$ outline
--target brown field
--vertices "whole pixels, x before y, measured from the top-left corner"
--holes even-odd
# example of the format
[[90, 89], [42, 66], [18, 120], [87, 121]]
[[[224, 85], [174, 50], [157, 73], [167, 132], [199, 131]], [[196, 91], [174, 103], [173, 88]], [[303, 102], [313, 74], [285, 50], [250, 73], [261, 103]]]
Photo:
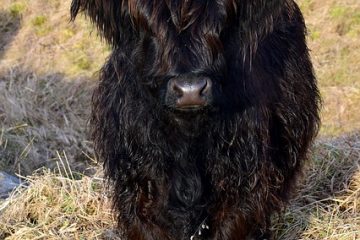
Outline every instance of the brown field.
[[[87, 136], [87, 123], [91, 94], [98, 70], [109, 52], [109, 47], [98, 38], [93, 27], [80, 18], [74, 23], [69, 22], [69, 0], [31, 0], [0, 0], [0, 170], [18, 174], [28, 181], [28, 185], [15, 191], [9, 199], [0, 202], [0, 239], [114, 239], [114, 222], [110, 212], [109, 203], [101, 176], [101, 170], [93, 158], [92, 145]], [[287, 210], [273, 220], [276, 239], [310, 239], [353, 240], [360, 239], [360, 0], [298, 0], [308, 24], [308, 40], [323, 100], [322, 125], [319, 136], [311, 152], [311, 156], [297, 195]]]

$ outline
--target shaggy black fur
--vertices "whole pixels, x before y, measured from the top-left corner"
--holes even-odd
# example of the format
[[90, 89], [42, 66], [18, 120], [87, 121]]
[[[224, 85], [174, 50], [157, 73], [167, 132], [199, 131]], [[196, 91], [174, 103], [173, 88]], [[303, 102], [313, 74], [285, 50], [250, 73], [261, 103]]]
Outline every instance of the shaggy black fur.
[[[106, 175], [112, 183], [114, 204], [117, 213], [119, 228], [129, 240], [165, 240], [190, 239], [204, 219], [209, 228], [195, 239], [239, 240], [244, 239], [269, 239], [269, 219], [272, 214], [282, 209], [287, 201], [306, 158], [308, 148], [317, 132], [319, 121], [318, 112], [319, 96], [305, 40], [305, 24], [299, 9], [294, 0], [97, 0], [73, 0], [71, 10], [73, 20], [80, 11], [84, 11], [97, 26], [105, 39], [113, 46], [113, 51], [101, 72], [100, 82], [93, 96], [93, 105], [91, 121], [96, 154], [103, 161]], [[179, 112], [167, 98], [167, 83], [171, 78], [188, 77], [209, 77], [213, 83], [210, 101], [206, 107], [198, 111]]]

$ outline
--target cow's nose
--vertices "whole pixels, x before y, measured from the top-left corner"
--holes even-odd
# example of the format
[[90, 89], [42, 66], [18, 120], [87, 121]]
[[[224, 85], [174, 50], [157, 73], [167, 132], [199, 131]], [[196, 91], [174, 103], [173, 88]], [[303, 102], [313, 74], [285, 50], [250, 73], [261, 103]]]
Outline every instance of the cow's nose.
[[210, 79], [206, 77], [194, 78], [190, 80], [182, 79], [174, 79], [170, 80], [169, 86], [169, 90], [172, 94], [176, 96], [176, 108], [183, 109], [195, 109], [203, 107], [207, 104], [208, 95], [210, 94], [212, 84]]

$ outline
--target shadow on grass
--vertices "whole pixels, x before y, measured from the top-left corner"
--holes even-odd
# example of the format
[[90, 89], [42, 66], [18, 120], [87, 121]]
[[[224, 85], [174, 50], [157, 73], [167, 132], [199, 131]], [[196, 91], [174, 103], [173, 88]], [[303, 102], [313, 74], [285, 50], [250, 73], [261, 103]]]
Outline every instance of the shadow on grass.
[[91, 163], [92, 147], [87, 135], [87, 119], [89, 118], [92, 87], [94, 82], [88, 79], [70, 79], [61, 74], [52, 74], [39, 76], [34, 73], [15, 67], [0, 76], [0, 170], [5, 170], [9, 172], [15, 172], [26, 176], [42, 166], [53, 169], [59, 164], [59, 158], [71, 165], [72, 170], [87, 173], [88, 167]]
[[[311, 159], [305, 172], [303, 180], [296, 198], [292, 201], [290, 206], [284, 214], [275, 220], [274, 233], [275, 231], [275, 239], [283, 240], [302, 239], [354, 239], [354, 236], [359, 238], [360, 231], [356, 229], [359, 223], [351, 222], [359, 213], [356, 205], [359, 200], [357, 196], [353, 194], [359, 186], [354, 185], [354, 181], [359, 182], [360, 162], [360, 132], [349, 135], [332, 139], [321, 139], [317, 141], [311, 154]], [[331, 234], [337, 234], [337, 237], [331, 238]], [[348, 225], [349, 229], [343, 228]]]
[[[73, 170], [88, 173], [87, 169], [90, 164], [88, 156], [92, 156], [91, 144], [88, 140], [86, 133], [87, 120], [89, 116], [93, 80], [84, 78], [70, 79], [63, 74], [55, 73], [39, 76], [31, 70], [24, 69], [18, 66], [10, 66], [3, 64], [0, 73], [0, 169], [10, 173], [17, 173], [25, 176], [30, 174], [35, 170], [41, 167], [56, 168], [59, 158], [70, 163]], [[21, 14], [16, 11], [0, 11], [0, 64], [7, 49], [21, 28]]]
[[[0, 72], [0, 169], [9, 173], [15, 173], [25, 176], [42, 167], [53, 169], [59, 164], [59, 159], [63, 160], [65, 164], [69, 163], [73, 171], [88, 174], [94, 173], [93, 167], [94, 163], [89, 156], [93, 156], [91, 144], [87, 135], [87, 121], [89, 117], [93, 80], [84, 78], [70, 79], [60, 73], [39, 76], [30, 70], [26, 70], [19, 67], [10, 67]], [[14, 19], [14, 23], [2, 24], [14, 29], [0, 36], [1, 55], [16, 33], [14, 25], [18, 24]], [[0, 19], [10, 19], [8, 14], [0, 13]]]

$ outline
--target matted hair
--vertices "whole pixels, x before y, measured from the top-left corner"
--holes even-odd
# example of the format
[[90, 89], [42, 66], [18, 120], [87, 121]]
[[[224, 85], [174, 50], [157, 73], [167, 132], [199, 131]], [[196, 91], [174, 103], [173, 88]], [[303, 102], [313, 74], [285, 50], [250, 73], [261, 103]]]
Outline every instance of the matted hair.
[[[73, 0], [71, 8], [72, 20], [82, 10], [95, 23], [104, 39], [112, 46], [113, 52], [101, 71], [99, 84], [94, 93], [91, 122], [95, 151], [99, 159], [104, 162], [105, 173], [113, 190], [114, 208], [118, 217], [118, 224], [126, 239], [189, 239], [205, 220], [209, 229], [204, 239], [262, 239], [269, 237], [268, 232], [270, 216], [283, 208], [288, 200], [307, 157], [307, 151], [318, 130], [319, 122], [319, 95], [305, 39], [306, 30], [303, 18], [297, 5], [291, 0], [88, 0]], [[190, 75], [207, 76], [213, 83], [213, 99], [206, 111], [183, 114], [180, 120], [166, 101], [167, 83], [171, 78]]]

